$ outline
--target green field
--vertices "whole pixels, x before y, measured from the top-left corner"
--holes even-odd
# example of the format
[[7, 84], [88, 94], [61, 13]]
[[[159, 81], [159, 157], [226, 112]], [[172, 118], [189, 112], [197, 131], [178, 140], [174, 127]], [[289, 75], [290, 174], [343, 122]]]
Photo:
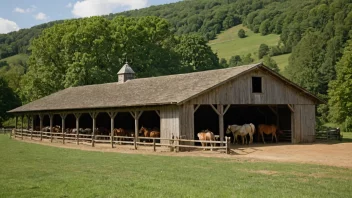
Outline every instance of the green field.
[[27, 61], [29, 57], [27, 54], [18, 54], [7, 58], [1, 59], [0, 62], [4, 61], [8, 61], [7, 62], [9, 65], [14, 64], [16, 64], [17, 65]]
[[[258, 32], [257, 34], [253, 32], [247, 28], [242, 25], [238, 25], [231, 28], [219, 34], [215, 40], [209, 41], [209, 44], [213, 50], [213, 51], [218, 53], [219, 58], [224, 58], [228, 60], [235, 55], [245, 55], [251, 53], [253, 58], [255, 59], [255, 63], [259, 61], [258, 56], [258, 51], [260, 44], [264, 43], [270, 46], [277, 45], [280, 38], [280, 36], [275, 34], [265, 35], [267, 36], [261, 36]], [[245, 29], [247, 37], [245, 38], [239, 38], [237, 34], [239, 29]]]
[[285, 69], [288, 65], [288, 60], [291, 54], [283, 54], [285, 55], [276, 56], [272, 57], [275, 61], [279, 67], [280, 71], [284, 74]]
[[351, 169], [314, 165], [309, 165], [289, 163], [260, 162], [239, 160], [234, 156], [230, 159], [226, 158], [181, 157], [109, 153], [64, 149], [21, 142], [11, 139], [7, 136], [0, 134], [0, 197], [146, 197], [349, 197], [352, 193], [351, 183], [352, 179], [352, 173]]

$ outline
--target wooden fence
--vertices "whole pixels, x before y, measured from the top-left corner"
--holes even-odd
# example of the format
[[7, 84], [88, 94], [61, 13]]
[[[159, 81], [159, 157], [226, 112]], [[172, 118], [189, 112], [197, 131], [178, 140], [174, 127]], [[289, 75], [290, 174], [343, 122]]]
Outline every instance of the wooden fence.
[[[15, 137], [23, 139], [24, 137], [32, 139], [38, 139], [42, 141], [43, 139], [50, 140], [50, 142], [57, 141], [61, 141], [64, 145], [66, 141], [74, 142], [78, 144], [83, 143], [89, 143], [94, 147], [96, 143], [105, 144], [111, 144], [112, 149], [116, 145], [121, 144], [129, 145], [133, 145], [135, 150], [140, 146], [152, 146], [155, 152], [157, 148], [166, 147], [170, 149], [170, 151], [179, 152], [180, 150], [191, 149], [202, 149], [219, 150], [223, 149], [228, 155], [230, 152], [230, 137], [225, 137], [225, 141], [206, 141], [196, 140], [180, 139], [179, 137], [169, 138], [161, 138], [139, 137], [115, 136], [101, 135], [81, 134], [59, 133], [49, 132], [35, 131], [24, 129], [18, 129], [14, 130], [14, 134], [10, 133]], [[201, 146], [191, 145], [195, 143], [203, 143], [207, 146]]]
[[11, 134], [12, 129], [6, 128], [0, 128], [0, 134]]
[[329, 129], [318, 131], [317, 130], [315, 137], [317, 138], [315, 139], [322, 140], [338, 140], [342, 141], [343, 136], [342, 135], [339, 128], [327, 128]]

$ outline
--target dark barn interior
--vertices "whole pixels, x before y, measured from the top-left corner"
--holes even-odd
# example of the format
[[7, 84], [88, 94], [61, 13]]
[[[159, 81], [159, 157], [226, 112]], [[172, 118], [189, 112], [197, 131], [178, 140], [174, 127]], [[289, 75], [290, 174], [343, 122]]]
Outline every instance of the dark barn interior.
[[154, 128], [158, 128], [156, 129], [160, 130], [160, 118], [158, 114], [154, 111], [144, 111], [139, 119], [139, 127], [141, 128], [143, 126], [147, 128], [153, 129]]
[[[252, 123], [255, 124], [256, 130], [259, 124], [277, 124], [277, 115], [272, 111], [276, 111], [276, 107], [272, 106], [273, 110], [270, 109], [268, 105], [232, 105], [228, 110], [224, 116], [224, 130], [225, 136], [231, 137], [231, 141], [233, 141], [233, 134], [226, 134], [226, 130], [228, 126], [233, 124], [240, 125]], [[219, 135], [219, 119], [217, 114], [210, 105], [201, 105], [195, 113], [194, 118], [195, 139], [198, 140], [197, 133], [204, 129], [208, 129], [214, 133], [215, 135]], [[277, 109], [279, 117], [279, 128], [284, 134], [279, 134], [277, 139], [281, 142], [291, 142], [291, 112], [286, 105], [278, 105]], [[271, 135], [264, 135], [265, 142], [271, 142]], [[257, 130], [253, 137], [254, 142], [258, 142], [258, 134]]]

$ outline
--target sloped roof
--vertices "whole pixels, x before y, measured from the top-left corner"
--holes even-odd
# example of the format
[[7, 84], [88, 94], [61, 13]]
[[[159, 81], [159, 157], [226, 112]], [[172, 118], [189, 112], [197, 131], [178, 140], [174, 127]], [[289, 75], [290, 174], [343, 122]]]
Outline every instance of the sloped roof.
[[[213, 70], [183, 74], [147, 78], [143, 78], [131, 80], [124, 83], [112, 83], [92, 85], [68, 88], [37, 100], [17, 108], [10, 111], [12, 113], [21, 112], [44, 111], [57, 110], [80, 109], [106, 108], [115, 107], [145, 106], [150, 105], [175, 104], [183, 103], [194, 96], [202, 93], [232, 79], [241, 74], [252, 70], [258, 67], [267, 68], [260, 64], [254, 64], [223, 69]], [[307, 92], [312, 98], [319, 99]]]
[[122, 74], [126, 73], [133, 74], [135, 73], [132, 68], [127, 64], [129, 63], [126, 63], [119, 71], [117, 74]]

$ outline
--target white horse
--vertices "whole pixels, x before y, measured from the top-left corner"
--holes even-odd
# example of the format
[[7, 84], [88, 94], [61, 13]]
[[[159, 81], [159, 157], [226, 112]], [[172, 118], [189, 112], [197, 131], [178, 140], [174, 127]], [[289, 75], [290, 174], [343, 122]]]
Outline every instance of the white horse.
[[235, 141], [237, 141], [238, 143], [237, 137], [239, 134], [242, 138], [242, 143], [243, 145], [245, 141], [247, 145], [247, 141], [246, 135], [249, 134], [250, 138], [250, 141], [248, 143], [253, 143], [253, 135], [255, 132], [255, 126], [251, 123], [249, 124], [245, 124], [241, 126], [242, 125], [229, 125], [227, 130], [226, 133], [228, 134], [232, 132], [234, 136]]

